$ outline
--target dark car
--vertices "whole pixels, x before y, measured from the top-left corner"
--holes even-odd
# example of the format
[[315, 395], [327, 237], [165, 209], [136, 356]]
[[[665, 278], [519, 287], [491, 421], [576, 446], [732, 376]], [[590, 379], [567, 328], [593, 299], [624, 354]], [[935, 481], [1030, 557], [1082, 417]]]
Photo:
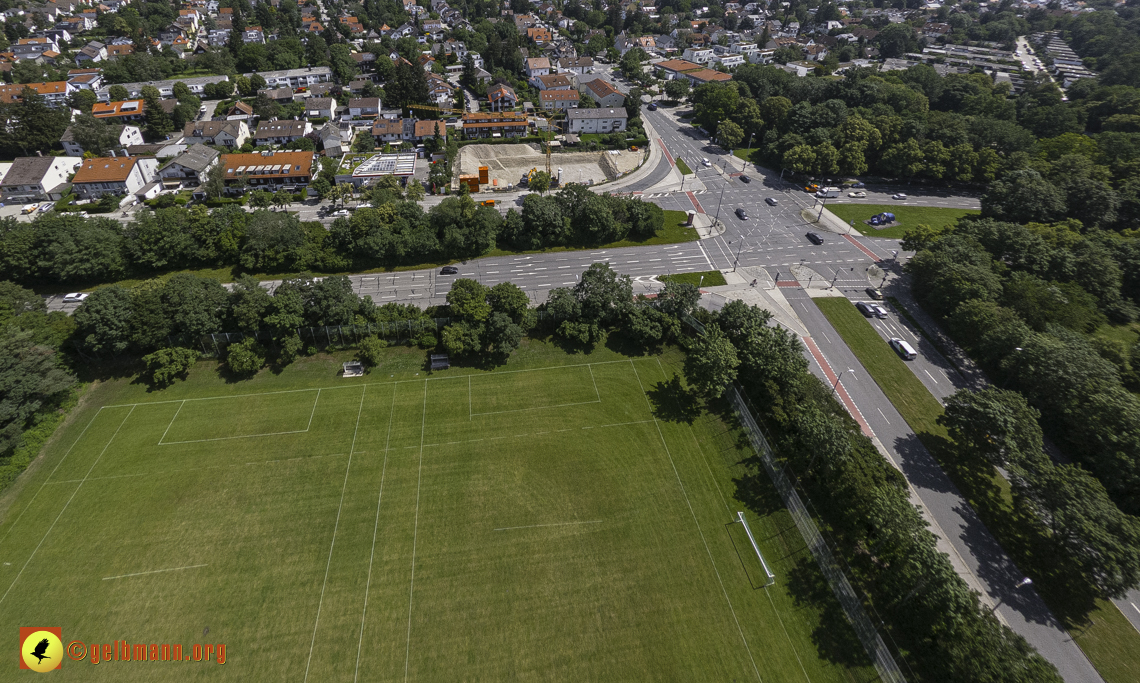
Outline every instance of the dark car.
[[778, 202], [775, 198], [769, 197], [765, 199], [766, 203], [771, 206], [775, 206], [779, 203]]
[[808, 232], [806, 234], [806, 238], [814, 244], [819, 245], [823, 244], [824, 240], [820, 235], [814, 232]]
[[650, 111], [655, 111], [659, 108], [658, 107], [657, 103], [650, 103], [647, 108]]
[[879, 300], [883, 300], [883, 295], [880, 289], [875, 287], [867, 287], [865, 291], [872, 299]]
[[873, 305], [863, 302], [857, 302], [855, 305], [857, 309], [861, 313], [866, 317], [869, 318], [876, 316], [876, 312], [872, 306]]
[[739, 220], [747, 220], [748, 217], [744, 209], [739, 208], [734, 211]]
[[865, 187], [865, 183], [861, 182], [856, 182], [851, 185], [852, 188], [863, 188]]
[[458, 274], [458, 268], [453, 266], [446, 266], [441, 269], [440, 274], [443, 275], [451, 275]]
[[752, 181], [750, 177], [746, 175], [742, 175], [740, 178], [742, 183], [751, 183], [751, 180]]

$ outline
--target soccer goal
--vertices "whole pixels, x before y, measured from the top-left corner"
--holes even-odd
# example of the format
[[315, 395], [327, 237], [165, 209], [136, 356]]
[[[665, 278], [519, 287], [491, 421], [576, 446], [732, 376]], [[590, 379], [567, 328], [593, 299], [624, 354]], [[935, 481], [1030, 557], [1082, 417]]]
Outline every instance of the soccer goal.
[[770, 570], [761, 552], [747, 523], [743, 512], [738, 512], [738, 521], [742, 524], [751, 543], [757, 555], [767, 577], [768, 581], [765, 586], [772, 585], [775, 581], [775, 577]]

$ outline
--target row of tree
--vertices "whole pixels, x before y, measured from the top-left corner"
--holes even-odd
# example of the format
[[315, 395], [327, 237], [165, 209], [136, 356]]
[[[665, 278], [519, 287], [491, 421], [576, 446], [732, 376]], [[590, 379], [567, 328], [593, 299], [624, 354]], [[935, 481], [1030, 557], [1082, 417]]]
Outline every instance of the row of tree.
[[927, 310], [943, 319], [952, 335], [986, 370], [1018, 390], [1042, 413], [1047, 433], [1097, 476], [1123, 511], [1140, 514], [1140, 399], [1127, 388], [1140, 389], [1132, 362], [1140, 357], [1140, 349], [1095, 333], [1107, 317], [1119, 321], [1134, 320], [1140, 295], [1140, 243], [1108, 233], [1081, 234], [1077, 223], [1017, 225], [981, 218], [960, 220], [957, 227], [940, 231], [918, 230], [909, 233], [903, 247], [919, 251], [906, 267], [914, 279], [913, 291]]
[[[232, 205], [211, 210], [200, 204], [188, 209], [177, 206], [139, 213], [130, 223], [51, 212], [27, 223], [10, 218], [0, 220], [0, 270], [16, 282], [90, 283], [111, 281], [127, 276], [202, 265], [237, 265], [254, 272], [313, 270], [332, 271], [435, 262], [478, 256], [495, 247], [536, 249], [553, 246], [602, 244], [629, 237], [643, 240], [657, 233], [664, 223], [661, 208], [641, 200], [598, 195], [579, 185], [568, 185], [552, 197], [529, 196], [521, 214], [511, 209], [504, 218], [495, 208], [478, 205], [468, 196], [449, 197], [426, 212], [397, 188], [378, 187], [370, 196], [375, 205], [356, 210], [350, 218], [337, 218], [328, 230], [319, 222], [302, 222], [292, 213], [259, 209], [251, 213]], [[273, 203], [273, 196], [263, 192], [255, 198], [258, 205]]]
[[[947, 556], [939, 551], [918, 510], [910, 502], [906, 479], [884, 459], [831, 394], [831, 390], [809, 372], [801, 343], [790, 331], [770, 325], [770, 313], [734, 300], [716, 314], [706, 316], [706, 333], [689, 344], [685, 365], [687, 381], [717, 407], [716, 399], [729, 383], [737, 380], [758, 410], [774, 450], [810, 501], [837, 549], [851, 567], [848, 575], [862, 590], [905, 659], [909, 679], [927, 681], [1061, 681], [1057, 671], [1021, 637], [999, 622], [954, 570]], [[738, 478], [737, 485], [761, 497], [771, 485], [758, 476]]]

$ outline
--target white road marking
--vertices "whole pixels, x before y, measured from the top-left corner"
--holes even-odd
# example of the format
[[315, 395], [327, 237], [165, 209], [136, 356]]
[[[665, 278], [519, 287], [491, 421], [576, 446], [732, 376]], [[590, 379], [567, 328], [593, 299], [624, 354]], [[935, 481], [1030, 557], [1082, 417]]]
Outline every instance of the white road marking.
[[923, 367], [924, 372], [931, 378], [931, 380], [938, 384], [938, 382], [929, 371], [924, 368]]
[[884, 420], [884, 422], [885, 420], [889, 426], [890, 424], [889, 420], [885, 417], [885, 415], [880, 408], [876, 408], [880, 413]]

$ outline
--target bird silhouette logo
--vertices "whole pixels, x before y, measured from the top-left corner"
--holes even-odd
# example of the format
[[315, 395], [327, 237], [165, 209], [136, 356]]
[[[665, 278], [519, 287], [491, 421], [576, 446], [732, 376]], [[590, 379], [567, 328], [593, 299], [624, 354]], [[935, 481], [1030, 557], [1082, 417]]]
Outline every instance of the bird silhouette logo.
[[57, 627], [42, 627], [36, 628], [20, 627], [20, 668], [33, 670], [39, 672], [46, 672], [61, 668], [63, 656], [62, 633], [61, 629]]

